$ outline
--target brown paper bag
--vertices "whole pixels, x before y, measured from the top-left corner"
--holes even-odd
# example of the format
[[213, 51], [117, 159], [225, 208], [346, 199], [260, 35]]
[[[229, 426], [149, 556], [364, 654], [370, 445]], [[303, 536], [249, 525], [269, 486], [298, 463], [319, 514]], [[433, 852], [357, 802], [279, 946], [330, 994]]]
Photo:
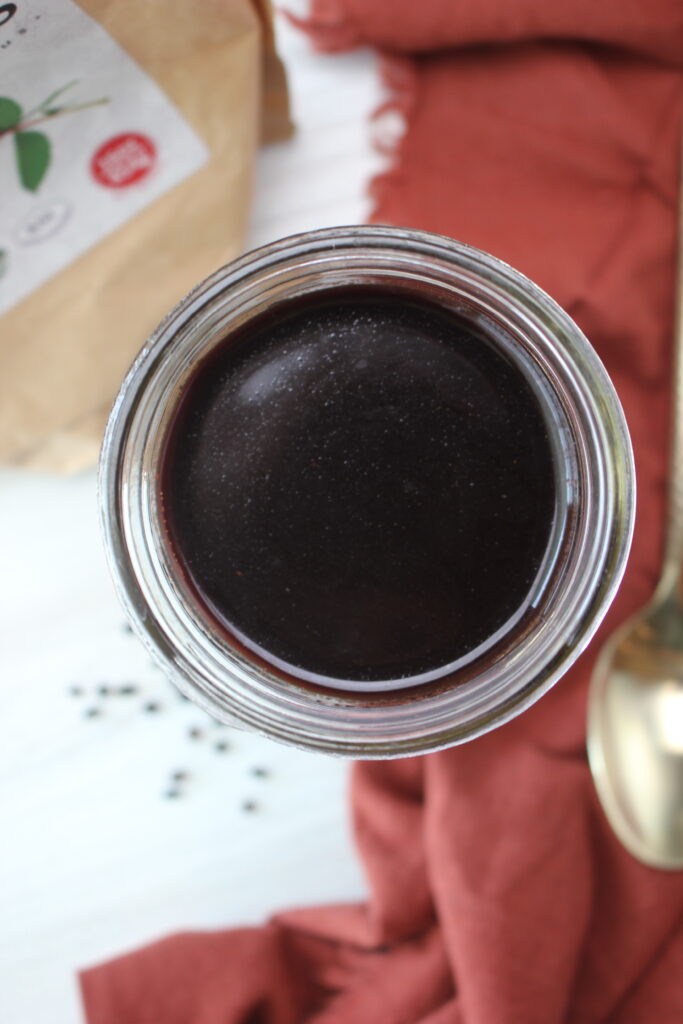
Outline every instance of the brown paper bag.
[[2, 57], [13, 61], [0, 93], [0, 459], [17, 465], [74, 471], [95, 461], [109, 406], [126, 369], [156, 322], [198, 281], [241, 251], [248, 212], [254, 156], [262, 129], [269, 138], [285, 136], [290, 129], [284, 74], [275, 54], [267, 0], [78, 0], [24, 0], [0, 6], [3, 39], [11, 40]]

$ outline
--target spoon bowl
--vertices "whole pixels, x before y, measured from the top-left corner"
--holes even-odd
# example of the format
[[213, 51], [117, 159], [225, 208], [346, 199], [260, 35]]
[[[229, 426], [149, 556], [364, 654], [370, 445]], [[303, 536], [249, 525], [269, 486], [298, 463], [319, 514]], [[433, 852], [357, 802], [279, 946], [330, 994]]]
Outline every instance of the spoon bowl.
[[594, 668], [588, 716], [588, 757], [597, 791], [614, 832], [633, 855], [650, 866], [666, 869], [683, 869], [683, 610], [675, 594], [653, 602], [616, 632], [603, 649]]

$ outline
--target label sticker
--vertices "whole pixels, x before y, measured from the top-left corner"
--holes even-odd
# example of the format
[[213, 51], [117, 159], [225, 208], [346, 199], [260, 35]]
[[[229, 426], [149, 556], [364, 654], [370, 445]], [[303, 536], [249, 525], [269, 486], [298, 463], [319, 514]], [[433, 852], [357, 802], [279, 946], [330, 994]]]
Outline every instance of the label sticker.
[[10, 309], [42, 284], [166, 192], [201, 168], [210, 156], [208, 148], [160, 88], [97, 23], [70, 0], [19, 0], [0, 5], [0, 315]]

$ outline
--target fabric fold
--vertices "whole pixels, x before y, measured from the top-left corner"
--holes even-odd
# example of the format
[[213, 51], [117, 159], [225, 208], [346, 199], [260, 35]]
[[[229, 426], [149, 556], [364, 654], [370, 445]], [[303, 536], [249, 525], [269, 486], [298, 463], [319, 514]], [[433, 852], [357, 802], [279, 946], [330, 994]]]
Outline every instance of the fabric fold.
[[432, 0], [427, 4], [417, 4], [409, 0], [396, 0], [390, 5], [384, 0], [314, 0], [309, 18], [289, 17], [310, 32], [318, 48], [332, 52], [367, 44], [391, 52], [418, 54], [496, 43], [513, 44], [532, 41], [574, 40], [593, 46], [615, 47], [679, 67], [683, 64], [683, 10], [676, 0], [607, 0], [597, 6], [589, 0], [570, 0], [552, 4], [539, 0], [518, 0], [513, 4], [505, 4], [498, 0], [481, 0], [477, 3], [454, 5], [451, 0]]

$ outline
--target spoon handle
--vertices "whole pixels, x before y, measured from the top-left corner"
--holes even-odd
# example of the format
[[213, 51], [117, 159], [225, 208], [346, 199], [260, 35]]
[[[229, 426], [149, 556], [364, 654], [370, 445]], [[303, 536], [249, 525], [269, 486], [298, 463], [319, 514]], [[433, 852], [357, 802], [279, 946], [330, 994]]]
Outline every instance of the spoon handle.
[[675, 592], [683, 604], [683, 146], [681, 153], [681, 171], [678, 219], [678, 248], [675, 287], [675, 306], [673, 348], [673, 379], [674, 385], [671, 416], [671, 437], [668, 506], [662, 575], [657, 593], [663, 598]]

